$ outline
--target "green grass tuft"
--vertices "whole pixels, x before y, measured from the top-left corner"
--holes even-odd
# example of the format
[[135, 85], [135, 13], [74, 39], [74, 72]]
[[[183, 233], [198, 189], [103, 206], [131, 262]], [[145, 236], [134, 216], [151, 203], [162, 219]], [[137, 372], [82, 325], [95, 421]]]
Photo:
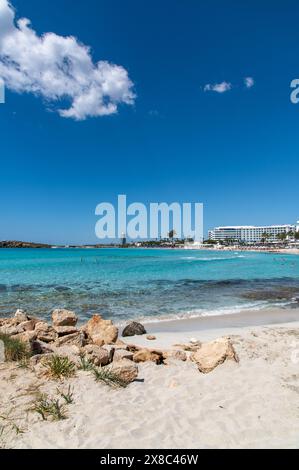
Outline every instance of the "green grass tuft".
[[71, 377], [75, 375], [76, 367], [74, 363], [67, 357], [57, 355], [53, 355], [43, 363], [49, 376], [57, 380], [59, 379]]
[[85, 371], [91, 371], [95, 368], [94, 364], [83, 355], [80, 355], [80, 362], [79, 369]]
[[74, 401], [73, 394], [73, 390], [69, 384], [68, 389], [66, 392], [60, 391], [61, 390], [57, 389], [58, 394], [62, 397], [67, 405], [72, 404]]
[[23, 342], [8, 335], [1, 333], [0, 334], [0, 339], [4, 344], [5, 356], [5, 360], [8, 361], [20, 361], [28, 359], [30, 357], [30, 353], [26, 344]]
[[93, 371], [94, 377], [97, 382], [100, 381], [113, 388], [124, 388], [128, 386], [128, 382], [123, 379], [118, 375], [108, 368], [93, 368]]
[[58, 399], [51, 399], [44, 395], [38, 398], [33, 407], [32, 410], [38, 413], [44, 421], [51, 419], [54, 421], [64, 420], [67, 416], [66, 417], [65, 407], [60, 403]]

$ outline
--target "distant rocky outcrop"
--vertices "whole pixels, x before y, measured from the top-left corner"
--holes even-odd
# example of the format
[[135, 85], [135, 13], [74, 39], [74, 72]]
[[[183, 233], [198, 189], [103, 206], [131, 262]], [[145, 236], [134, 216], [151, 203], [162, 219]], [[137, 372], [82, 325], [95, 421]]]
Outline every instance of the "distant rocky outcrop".
[[51, 248], [51, 245], [46, 244], [29, 242], [17, 241], [0, 241], [0, 248]]

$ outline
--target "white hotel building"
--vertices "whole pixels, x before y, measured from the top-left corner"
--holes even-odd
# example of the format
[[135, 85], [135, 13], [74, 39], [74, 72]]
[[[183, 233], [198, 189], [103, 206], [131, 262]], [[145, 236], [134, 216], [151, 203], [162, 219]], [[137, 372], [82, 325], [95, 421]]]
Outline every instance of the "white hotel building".
[[261, 242], [264, 237], [266, 233], [268, 235], [267, 240], [269, 242], [275, 242], [279, 241], [277, 235], [285, 233], [299, 231], [299, 220], [296, 225], [282, 225], [260, 226], [227, 226], [217, 227], [210, 231], [209, 232], [209, 239], [216, 241], [235, 240], [233, 241], [246, 243], [248, 244]]

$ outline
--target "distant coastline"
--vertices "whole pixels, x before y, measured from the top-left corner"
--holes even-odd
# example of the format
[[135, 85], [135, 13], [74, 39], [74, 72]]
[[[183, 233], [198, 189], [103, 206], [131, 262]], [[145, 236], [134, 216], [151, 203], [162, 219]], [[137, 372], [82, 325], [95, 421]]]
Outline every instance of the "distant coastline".
[[0, 248], [11, 249], [97, 249], [118, 248], [127, 249], [125, 248], [144, 249], [181, 249], [196, 250], [223, 251], [247, 251], [254, 252], [277, 253], [299, 255], [299, 248], [284, 246], [280, 246], [280, 247], [268, 245], [248, 246], [243, 245], [219, 246], [202, 245], [199, 247], [192, 248], [181, 243], [167, 243], [169, 244], [154, 242], [141, 242], [139, 247], [134, 244], [127, 244], [124, 246], [120, 244], [106, 244], [84, 245], [53, 245], [42, 243], [18, 241], [0, 241]]

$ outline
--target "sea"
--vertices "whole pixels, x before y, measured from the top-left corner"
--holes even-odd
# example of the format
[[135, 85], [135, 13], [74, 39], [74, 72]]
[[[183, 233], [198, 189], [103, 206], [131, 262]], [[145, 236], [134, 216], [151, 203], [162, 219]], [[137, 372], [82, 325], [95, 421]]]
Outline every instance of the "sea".
[[259, 310], [271, 307], [279, 307], [284, 309], [299, 308], [299, 256], [258, 252], [162, 249], [135, 249], [105, 248], [103, 249], [0, 249], [0, 317], [11, 315], [19, 308], [25, 309], [29, 314], [49, 320], [53, 309], [64, 308], [75, 311], [82, 323], [96, 313], [121, 325], [131, 320], [156, 322], [171, 319], [189, 318], [240, 313], [247, 310]]

